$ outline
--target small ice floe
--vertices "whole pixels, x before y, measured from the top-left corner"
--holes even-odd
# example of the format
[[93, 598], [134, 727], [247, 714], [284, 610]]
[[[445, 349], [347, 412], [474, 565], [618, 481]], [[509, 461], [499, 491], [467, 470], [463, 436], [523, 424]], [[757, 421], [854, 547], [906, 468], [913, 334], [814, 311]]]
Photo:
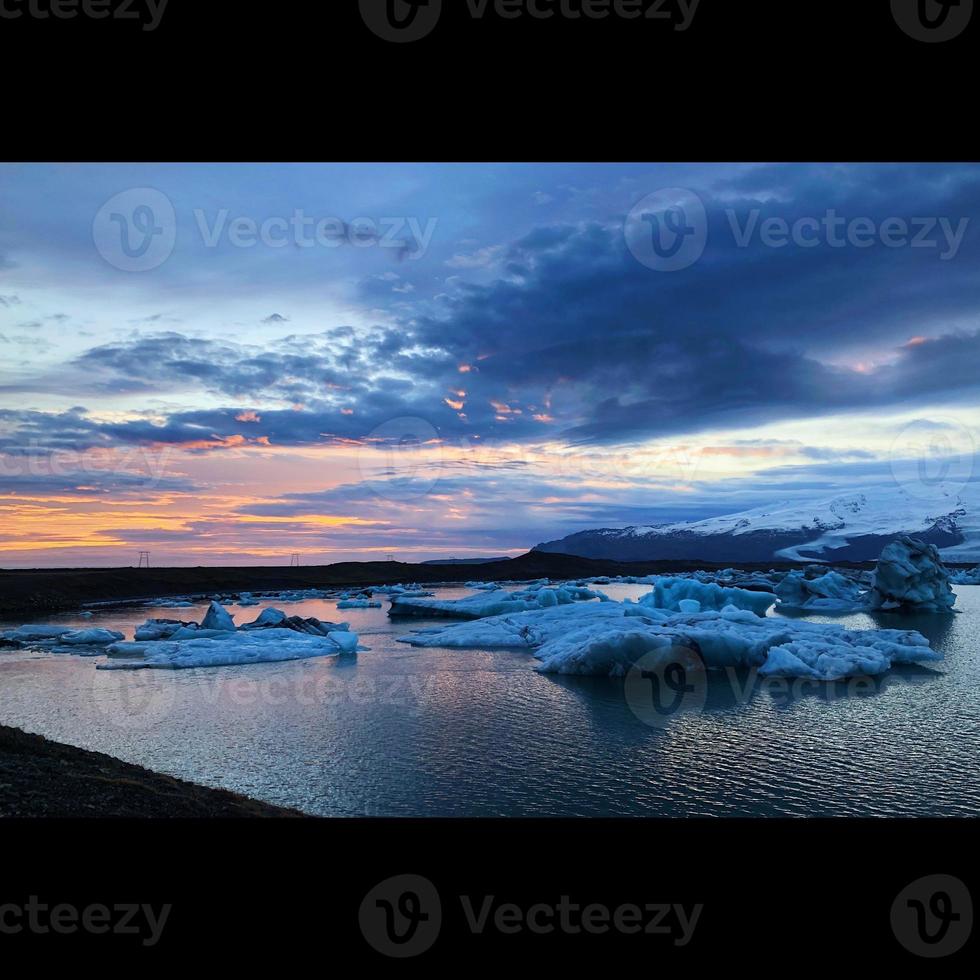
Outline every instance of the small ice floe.
[[878, 562], [871, 598], [872, 608], [888, 611], [935, 613], [952, 611], [956, 598], [950, 584], [950, 574], [943, 564], [936, 547], [904, 535], [885, 547]]
[[115, 631], [95, 628], [80, 630], [75, 630], [70, 627], [40, 626], [29, 625], [0, 633], [0, 645], [10, 648], [34, 647], [56, 653], [69, 653], [81, 656], [95, 656], [104, 652], [104, 647], [123, 639], [123, 634]]
[[337, 602], [337, 606], [338, 610], [355, 609], [382, 608], [382, 603], [374, 600], [363, 598], [357, 599], [343, 599]]
[[972, 569], [965, 569], [959, 570], [950, 574], [950, 583], [956, 585], [980, 585], [980, 565]]
[[97, 646], [110, 644], [124, 639], [124, 634], [106, 629], [93, 628], [82, 630], [72, 631], [61, 635], [58, 639], [59, 644], [72, 646], [85, 645]]
[[642, 656], [679, 647], [696, 653], [706, 669], [737, 667], [757, 668], [761, 676], [797, 677], [831, 681], [849, 677], [882, 674], [895, 664], [924, 663], [942, 660], [942, 655], [931, 650], [927, 640], [918, 632], [889, 630], [852, 631], [836, 625], [811, 623], [764, 616], [733, 607], [691, 614], [661, 610], [639, 604], [610, 602], [539, 610], [422, 630], [399, 639], [414, 646], [487, 649], [502, 648], [530, 649], [541, 662], [537, 669], [544, 673], [623, 677]]
[[72, 627], [25, 625], [18, 628], [0, 633], [0, 637], [12, 641], [26, 643], [41, 642], [49, 640], [55, 640], [66, 634], [73, 632]]
[[122, 669], [183, 669], [284, 661], [357, 653], [359, 639], [346, 623], [325, 623], [313, 618], [290, 617], [280, 610], [267, 608], [255, 620], [236, 628], [226, 610], [214, 602], [201, 625], [162, 620], [150, 620], [137, 630], [135, 642], [116, 642], [107, 648], [109, 663], [97, 665], [99, 670]]

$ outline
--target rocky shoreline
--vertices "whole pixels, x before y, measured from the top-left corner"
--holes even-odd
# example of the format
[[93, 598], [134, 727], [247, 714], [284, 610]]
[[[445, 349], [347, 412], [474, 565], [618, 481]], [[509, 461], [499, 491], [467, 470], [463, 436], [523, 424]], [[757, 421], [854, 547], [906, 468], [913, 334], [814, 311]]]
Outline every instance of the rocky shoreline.
[[305, 816], [300, 812], [278, 807], [228, 791], [201, 786], [129, 764], [110, 756], [51, 741], [15, 728], [0, 726], [0, 818], [295, 818]]

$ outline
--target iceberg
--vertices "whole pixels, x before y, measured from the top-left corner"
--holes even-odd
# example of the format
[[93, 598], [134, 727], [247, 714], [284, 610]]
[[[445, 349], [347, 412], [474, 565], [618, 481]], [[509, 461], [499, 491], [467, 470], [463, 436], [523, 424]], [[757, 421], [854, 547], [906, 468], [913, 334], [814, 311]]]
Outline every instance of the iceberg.
[[235, 631], [236, 628], [232, 617], [217, 600], [212, 600], [207, 613], [201, 624], [202, 629], [229, 631]]
[[176, 641], [120, 642], [108, 647], [109, 662], [97, 665], [98, 670], [170, 669], [174, 670], [278, 662], [355, 653], [359, 639], [356, 634], [336, 631], [324, 636], [315, 636], [287, 629], [271, 628], [260, 631], [216, 631], [221, 635]]
[[863, 610], [870, 606], [870, 595], [857, 581], [835, 571], [828, 571], [818, 567], [816, 577], [807, 579], [805, 571], [794, 571], [788, 572], [774, 589], [782, 607], [801, 610], [828, 613], [842, 613]]
[[[728, 606], [751, 611], [760, 616], [765, 616], [767, 611], [776, 603], [776, 596], [771, 592], [763, 592], [723, 587], [715, 583], [705, 583], [692, 579], [674, 577], [655, 580], [655, 591], [640, 598], [639, 604], [669, 611], [694, 611], [720, 610]], [[698, 602], [697, 610], [688, 605], [686, 610], [682, 608], [681, 603]]]
[[432, 647], [533, 650], [541, 673], [621, 677], [645, 654], [679, 648], [695, 653], [707, 669], [736, 667], [757, 668], [761, 676], [798, 677], [828, 681], [884, 673], [894, 664], [927, 663], [943, 659], [919, 632], [884, 630], [855, 631], [839, 626], [760, 616], [751, 611], [732, 607], [691, 614], [661, 610], [637, 604], [606, 603], [539, 610], [418, 631], [399, 640], [415, 646]]
[[247, 624], [243, 624], [242, 629], [252, 629], [278, 626], [286, 620], [286, 614], [282, 611], [272, 607], [268, 607], [260, 613], [258, 617], [251, 623]]
[[950, 612], [957, 601], [950, 584], [950, 576], [941, 559], [936, 547], [904, 535], [885, 547], [878, 562], [871, 598], [873, 608], [887, 611], [916, 612]]
[[124, 639], [124, 634], [106, 629], [92, 628], [93, 629], [80, 630], [62, 634], [58, 639], [59, 644], [72, 646], [77, 645], [89, 645], [96, 646], [107, 645]]
[[338, 610], [351, 609], [382, 608], [382, 603], [377, 601], [366, 599], [346, 599], [338, 601], [337, 606]]
[[14, 629], [0, 633], [0, 638], [10, 641], [25, 643], [38, 642], [58, 639], [66, 634], [73, 632], [72, 627], [45, 626], [25, 625]]
[[980, 565], [972, 569], [964, 569], [951, 573], [950, 578], [951, 584], [958, 585], [980, 585]]
[[480, 592], [475, 595], [453, 600], [423, 599], [396, 596], [392, 597], [388, 616], [442, 618], [477, 619], [506, 614], [566, 605], [598, 599], [602, 602], [610, 601], [602, 593], [578, 586], [550, 586], [546, 579], [522, 590], [511, 592], [501, 589]]

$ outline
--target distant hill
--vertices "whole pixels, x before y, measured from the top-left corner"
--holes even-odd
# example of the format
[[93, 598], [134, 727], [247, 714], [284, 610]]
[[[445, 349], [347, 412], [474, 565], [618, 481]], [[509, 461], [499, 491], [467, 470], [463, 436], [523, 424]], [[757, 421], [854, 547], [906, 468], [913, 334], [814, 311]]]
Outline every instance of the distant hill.
[[878, 488], [834, 497], [759, 508], [696, 522], [585, 531], [536, 546], [535, 551], [617, 561], [697, 560], [732, 563], [782, 561], [864, 562], [876, 559], [885, 545], [900, 534], [910, 534], [938, 547], [946, 560], [955, 563], [980, 562], [980, 511], [975, 483], [962, 488], [939, 488], [919, 499], [900, 488]]
[[507, 561], [511, 560], [507, 555], [500, 557], [453, 559], [430, 560], [420, 563], [427, 566], [452, 565], [479, 565]]

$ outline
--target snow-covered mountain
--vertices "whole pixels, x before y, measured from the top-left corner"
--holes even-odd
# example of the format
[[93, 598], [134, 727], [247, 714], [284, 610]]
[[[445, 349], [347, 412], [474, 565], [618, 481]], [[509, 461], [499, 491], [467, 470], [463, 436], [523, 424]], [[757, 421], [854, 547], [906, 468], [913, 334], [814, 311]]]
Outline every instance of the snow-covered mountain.
[[937, 546], [947, 562], [980, 562], [980, 493], [976, 484], [932, 488], [929, 492], [915, 496], [898, 487], [880, 487], [813, 501], [794, 501], [695, 522], [585, 531], [536, 546], [534, 550], [624, 561], [680, 559], [728, 562], [802, 561], [862, 561], [876, 559], [885, 545], [900, 534], [908, 534]]

